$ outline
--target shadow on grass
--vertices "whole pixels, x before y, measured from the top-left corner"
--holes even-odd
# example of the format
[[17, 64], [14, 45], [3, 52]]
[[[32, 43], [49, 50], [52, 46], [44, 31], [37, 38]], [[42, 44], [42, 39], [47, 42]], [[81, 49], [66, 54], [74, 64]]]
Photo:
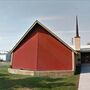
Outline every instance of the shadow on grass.
[[15, 89], [16, 90], [15, 88], [31, 88], [33, 90], [35, 88], [46, 88], [51, 89], [56, 87], [60, 87], [65, 86], [63, 87], [72, 86], [70, 87], [75, 86], [75, 84], [70, 82], [67, 82], [66, 78], [53, 78], [39, 77], [30, 77], [18, 79], [19, 78], [15, 79], [10, 78], [10, 75], [8, 74], [4, 74], [0, 73], [0, 90], [11, 90]]

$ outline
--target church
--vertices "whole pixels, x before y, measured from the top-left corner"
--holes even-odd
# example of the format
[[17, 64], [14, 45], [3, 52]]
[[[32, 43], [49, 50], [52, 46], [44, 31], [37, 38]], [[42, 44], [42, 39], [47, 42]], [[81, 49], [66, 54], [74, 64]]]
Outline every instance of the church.
[[78, 20], [76, 15], [76, 36], [74, 38], [74, 42], [73, 40], [74, 44], [73, 46], [70, 46], [76, 51], [80, 53], [80, 54], [79, 57], [80, 55], [79, 60], [80, 64], [86, 64], [90, 63], [90, 45], [81, 45], [80, 42], [80, 37], [78, 27]]
[[41, 76], [58, 77], [64, 75], [70, 75], [74, 74], [75, 70], [77, 65], [82, 63], [86, 63], [90, 62], [90, 53], [89, 48], [81, 48], [80, 41], [80, 37], [78, 27], [78, 19], [76, 16], [76, 34], [74, 38], [74, 42], [75, 42], [74, 48], [70, 46], [59, 37], [50, 30], [45, 26], [37, 20], [33, 23], [33, 24], [22, 37], [16, 44], [11, 51], [11, 67], [8, 69], [9, 73], [15, 74], [19, 74], [35, 76]]

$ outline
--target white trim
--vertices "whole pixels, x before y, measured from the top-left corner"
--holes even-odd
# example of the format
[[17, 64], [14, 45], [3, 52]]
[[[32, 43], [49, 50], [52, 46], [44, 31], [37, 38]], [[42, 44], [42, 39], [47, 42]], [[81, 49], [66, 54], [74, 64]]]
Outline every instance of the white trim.
[[11, 55], [11, 60], [10, 65], [12, 65], [13, 56], [13, 52]]
[[72, 71], [75, 71], [75, 59], [74, 52], [72, 52]]

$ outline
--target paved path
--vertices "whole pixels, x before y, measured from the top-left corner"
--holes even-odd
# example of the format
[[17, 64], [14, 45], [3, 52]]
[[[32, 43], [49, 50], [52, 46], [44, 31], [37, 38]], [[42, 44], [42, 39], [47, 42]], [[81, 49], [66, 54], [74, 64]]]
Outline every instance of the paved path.
[[90, 64], [86, 65], [82, 65], [81, 67], [81, 70], [79, 82], [79, 86], [78, 90], [90, 90]]

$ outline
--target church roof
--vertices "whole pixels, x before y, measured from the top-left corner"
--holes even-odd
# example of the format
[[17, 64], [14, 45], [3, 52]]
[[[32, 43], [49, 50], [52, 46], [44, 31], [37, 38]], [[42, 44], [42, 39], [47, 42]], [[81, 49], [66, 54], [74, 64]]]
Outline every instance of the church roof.
[[39, 24], [41, 26], [52, 35], [58, 40], [61, 42], [68, 48], [74, 52], [77, 53], [77, 52], [66, 43], [60, 38], [50, 30], [42, 24], [37, 20], [33, 23], [33, 24], [22, 37], [16, 44], [11, 51], [12, 54], [13, 50], [17, 49], [16, 48], [26, 36], [32, 29], [36, 24]]

